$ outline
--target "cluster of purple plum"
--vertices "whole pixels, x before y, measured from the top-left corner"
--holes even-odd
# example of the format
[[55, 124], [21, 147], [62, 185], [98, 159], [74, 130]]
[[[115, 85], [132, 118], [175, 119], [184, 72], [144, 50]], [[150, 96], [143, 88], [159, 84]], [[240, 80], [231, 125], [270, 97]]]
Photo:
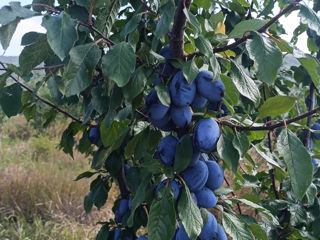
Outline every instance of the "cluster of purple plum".
[[[152, 89], [146, 98], [145, 103], [147, 107], [148, 115], [150, 122], [156, 127], [164, 131], [171, 131], [177, 128], [183, 128], [189, 125], [192, 119], [192, 110], [205, 108], [206, 104], [209, 110], [218, 111], [220, 107], [226, 113], [228, 113], [228, 109], [221, 101], [225, 93], [225, 88], [220, 78], [213, 82], [213, 73], [210, 71], [201, 71], [191, 83], [188, 83], [183, 75], [182, 71], [178, 71], [172, 78], [170, 86], [167, 90], [171, 100], [171, 105], [167, 106], [163, 104], [158, 97], [155, 89]], [[168, 78], [173, 71], [173, 66], [168, 62], [160, 64], [158, 70], [161, 74], [161, 77]], [[172, 57], [169, 46], [167, 46], [161, 50], [160, 54], [164, 56], [167, 59], [173, 58]], [[163, 81], [158, 76], [154, 84], [157, 85]]]
[[[199, 208], [213, 208], [217, 203], [217, 199], [213, 191], [217, 189], [222, 185], [224, 178], [223, 170], [216, 161], [210, 159], [208, 154], [216, 149], [216, 145], [220, 135], [220, 130], [216, 121], [211, 118], [206, 118], [199, 120], [195, 127], [192, 135], [193, 141], [193, 155], [189, 165], [181, 174], [181, 176], [188, 187], [190, 191], [194, 201]], [[174, 135], [168, 135], [162, 139], [159, 143], [156, 155], [160, 158], [161, 162], [165, 165], [170, 166], [174, 165], [176, 149], [183, 137], [178, 140]], [[216, 219], [212, 213], [208, 212], [208, 221], [204, 226], [199, 237], [200, 240], [227, 239], [226, 235], [222, 227], [217, 223]], [[175, 201], [179, 200], [180, 193], [182, 186], [178, 179], [170, 180], [166, 179], [159, 184], [156, 189], [156, 193], [169, 182], [168, 186], [171, 186]], [[182, 224], [180, 226], [177, 230], [174, 239], [177, 240], [187, 240], [189, 239]]]

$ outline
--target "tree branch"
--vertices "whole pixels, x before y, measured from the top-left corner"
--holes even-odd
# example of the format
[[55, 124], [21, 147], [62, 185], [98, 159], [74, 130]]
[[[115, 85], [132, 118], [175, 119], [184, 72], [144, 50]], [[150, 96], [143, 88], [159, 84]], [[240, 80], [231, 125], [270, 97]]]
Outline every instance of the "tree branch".
[[40, 3], [35, 3], [37, 4], [31, 4], [38, 7], [43, 7], [52, 12], [56, 13], [60, 13], [60, 11], [55, 9], [55, 8], [49, 5]]
[[286, 120], [284, 120], [278, 123], [267, 126], [257, 126], [259, 127], [248, 126], [238, 125], [231, 122], [227, 120], [223, 119], [216, 119], [217, 122], [221, 125], [229, 126], [230, 128], [235, 129], [239, 131], [264, 131], [273, 130], [280, 127], [284, 126], [287, 124], [288, 124], [299, 121], [320, 111], [320, 107], [319, 107], [300, 115], [299, 115], [296, 117]]
[[115, 45], [115, 43], [103, 35], [103, 33], [102, 33], [92, 25], [88, 24], [90, 23], [79, 22], [79, 26], [80, 25], [84, 26], [88, 28], [97, 34], [103, 39], [104, 39], [106, 43], [110, 46]]
[[172, 54], [174, 58], [182, 58], [184, 55], [184, 34], [186, 26], [186, 17], [183, 11], [184, 8], [189, 8], [191, 3], [191, 0], [180, 0], [176, 8], [174, 19], [173, 27], [170, 36], [170, 46]]
[[92, 15], [93, 10], [95, 2], [95, 0], [92, 0], [91, 4], [90, 5], [88, 18], [88, 22], [90, 26], [93, 26]]
[[[308, 107], [308, 111], [312, 111], [314, 109], [315, 95], [315, 87], [313, 83], [310, 84], [310, 89], [309, 96], [310, 100], [309, 104], [310, 104]], [[305, 145], [308, 149], [310, 145], [311, 136], [311, 133], [308, 129], [307, 131]], [[311, 127], [312, 121], [312, 117], [310, 114], [307, 119], [307, 126], [310, 127]]]
[[146, 10], [154, 15], [158, 15], [157, 14], [155, 11], [154, 12], [150, 6], [148, 6], [148, 5], [144, 0], [140, 0], [141, 4], [146, 8]]
[[[82, 121], [74, 116], [70, 113], [60, 108], [52, 103], [46, 99], [43, 98], [38, 95], [28, 86], [21, 82], [16, 78], [10, 74], [11, 79], [15, 82], [17, 83], [23, 88], [29, 92], [33, 95], [40, 101], [44, 103], [52, 108], [70, 118], [74, 121], [78, 122], [78, 123], [82, 124]], [[3, 68], [3, 69], [7, 71], [8, 70], [2, 62], [0, 62], [0, 64]], [[85, 125], [92, 127], [96, 127], [96, 125], [88, 124]]]

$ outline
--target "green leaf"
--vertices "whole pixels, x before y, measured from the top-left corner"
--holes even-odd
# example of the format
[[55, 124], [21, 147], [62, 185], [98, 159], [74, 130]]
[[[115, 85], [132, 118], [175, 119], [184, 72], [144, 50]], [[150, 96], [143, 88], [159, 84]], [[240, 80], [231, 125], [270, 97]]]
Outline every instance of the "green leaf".
[[250, 231], [254, 234], [253, 235], [259, 240], [268, 240], [268, 237], [264, 229], [258, 224], [255, 223], [250, 225], [249, 226]]
[[255, 68], [257, 71], [257, 75], [258, 79], [270, 85], [274, 82], [278, 71], [282, 63], [282, 55], [281, 51], [273, 40], [265, 37], [256, 32], [252, 32], [251, 34], [253, 37], [252, 39], [248, 39], [246, 45], [250, 58], [254, 59]]
[[188, 21], [192, 26], [194, 30], [193, 33], [196, 34], [201, 33], [201, 25], [197, 19], [196, 16], [193, 15], [189, 9], [185, 8], [184, 7], [183, 11]]
[[182, 140], [177, 146], [176, 153], [175, 152], [174, 170], [178, 173], [179, 173], [188, 167], [192, 159], [193, 150], [192, 139], [189, 135], [185, 135], [185, 136]]
[[225, 75], [220, 75], [221, 81], [222, 81], [224, 85], [226, 90], [225, 91], [225, 97], [229, 100], [232, 105], [237, 105], [239, 101], [239, 97], [240, 98], [238, 90], [234, 84], [231, 78]]
[[211, 44], [209, 40], [204, 37], [204, 36], [200, 34], [194, 41], [196, 46], [202, 54], [203, 54], [208, 57], [214, 56], [213, 55], [213, 49]]
[[176, 220], [174, 204], [174, 200], [172, 194], [170, 194], [170, 188], [166, 187], [161, 192], [165, 196], [160, 199], [157, 198], [153, 200], [150, 210], [147, 227], [148, 233], [148, 238], [155, 240], [171, 240], [175, 232]]
[[163, 84], [158, 84], [159, 85], [155, 86], [155, 89], [157, 93], [159, 99], [162, 104], [166, 106], [170, 107], [171, 101], [170, 96], [168, 92], [167, 87]]
[[195, 62], [194, 57], [193, 59], [184, 63], [182, 69], [183, 74], [185, 78], [189, 84], [195, 79], [199, 71], [199, 70]]
[[222, 216], [222, 220], [223, 226], [225, 230], [230, 236], [233, 240], [254, 240], [254, 236], [252, 234], [248, 229], [247, 225], [241, 220], [236, 216], [225, 212], [223, 212]]
[[131, 101], [142, 92], [146, 84], [147, 80], [147, 78], [144, 71], [145, 71], [143, 67], [139, 67], [135, 72], [132, 78], [127, 85], [122, 88], [122, 91], [125, 98], [129, 101]]
[[312, 81], [318, 89], [320, 85], [320, 66], [318, 60], [310, 56], [309, 58], [298, 58], [299, 61], [308, 73], [310, 76]]
[[0, 23], [2, 26], [7, 24], [13, 21], [17, 18], [23, 18], [21, 19], [28, 18], [34, 16], [35, 12], [21, 6], [21, 3], [16, 1], [16, 2], [13, 1], [8, 4], [11, 6], [5, 6], [0, 9]]
[[157, 38], [160, 38], [166, 34], [169, 30], [174, 17], [175, 5], [173, 0], [168, 0], [166, 4], [163, 5], [160, 9], [160, 11], [162, 14], [161, 18], [156, 27], [155, 33], [154, 33]]
[[290, 224], [293, 226], [298, 226], [304, 224], [306, 224], [308, 217], [308, 215], [304, 207], [299, 204], [293, 204], [291, 205], [290, 205], [288, 210], [290, 213]]
[[0, 104], [4, 113], [9, 117], [17, 115], [21, 110], [22, 106], [21, 99], [22, 94], [22, 90], [19, 84], [17, 83], [8, 86], [0, 89]]
[[[130, 215], [127, 221], [128, 226], [131, 227], [133, 226], [134, 216], [134, 214], [136, 210], [145, 199], [146, 197], [146, 190], [149, 185], [149, 182], [152, 176], [153, 175], [148, 175], [144, 177], [140, 183], [140, 184], [133, 198], [130, 211]], [[137, 177], [136, 175], [135, 178]]]
[[133, 15], [130, 19], [126, 24], [124, 28], [121, 33], [121, 36], [125, 37], [129, 34], [135, 31], [136, 30], [141, 19], [142, 14], [140, 13], [138, 14]]
[[249, 149], [249, 142], [247, 137], [246, 134], [242, 133], [236, 132], [233, 139], [232, 143], [235, 149], [237, 149], [241, 159], [244, 155]]
[[205, 0], [195, 0], [194, 3], [195, 4], [200, 8], [203, 8], [208, 10], [210, 7], [212, 3], [211, 1]]
[[290, 177], [292, 189], [295, 195], [301, 200], [311, 183], [312, 179], [313, 172], [313, 168], [310, 155], [297, 136], [295, 136], [289, 129], [284, 129], [281, 133], [279, 137], [277, 142], [277, 146], [281, 155], [283, 155], [284, 160], [287, 166]]
[[77, 181], [83, 178], [89, 178], [98, 172], [93, 172], [87, 171], [82, 173], [76, 177], [75, 181]]
[[77, 5], [81, 6], [86, 7], [90, 6], [90, 4], [89, 0], [76, 0]]
[[22, 74], [25, 75], [29, 74], [32, 69], [42, 63], [44, 60], [53, 55], [53, 52], [50, 47], [48, 43], [45, 35], [40, 37], [39, 37], [36, 42], [32, 44], [25, 47], [24, 48], [21, 53], [19, 57], [19, 64], [22, 71]]
[[250, 78], [241, 66], [236, 63], [236, 62], [231, 60], [231, 67], [230, 76], [239, 92], [244, 96], [248, 98], [257, 104], [259, 102], [260, 98], [260, 93], [258, 88], [254, 81]]
[[98, 62], [100, 58], [101, 54], [100, 48], [93, 43], [86, 44], [80, 45], [71, 49], [70, 54], [70, 60], [66, 68], [64, 73], [63, 78], [65, 82], [66, 90], [66, 95], [67, 97], [78, 94], [89, 86], [92, 78], [91, 73], [94, 68]]
[[107, 78], [113, 80], [120, 87], [125, 86], [128, 82], [130, 78], [131, 73], [134, 71], [136, 63], [136, 56], [131, 45], [125, 42], [121, 42], [113, 46], [106, 54], [102, 59], [102, 67], [103, 73]]
[[116, 121], [113, 121], [113, 122], [109, 128], [105, 128], [103, 124], [100, 126], [101, 138], [102, 141], [104, 146], [106, 147], [110, 146], [127, 131], [128, 125], [130, 122], [131, 121], [127, 119], [125, 120], [120, 122]]
[[56, 16], [46, 16], [43, 18], [42, 25], [46, 28], [47, 32], [47, 36], [48, 42], [50, 46], [56, 55], [63, 61], [68, 55], [75, 42], [78, 38], [76, 29], [77, 21], [73, 19], [67, 14], [63, 12], [62, 15]]
[[187, 234], [191, 240], [195, 240], [200, 234], [201, 230], [203, 226], [203, 221], [200, 210], [195, 203], [193, 199], [187, 186], [184, 183], [184, 186], [181, 191], [181, 196], [179, 197], [178, 204], [178, 211], [179, 217], [185, 229]]
[[209, 61], [211, 69], [213, 73], [213, 80], [215, 80], [220, 76], [221, 70], [220, 66], [216, 57], [214, 56], [216, 55], [212, 55], [209, 57]]
[[300, 4], [299, 6], [300, 10], [298, 15], [301, 19], [301, 22], [308, 25], [308, 27], [316, 32], [319, 37], [320, 33], [320, 19], [316, 12], [314, 11], [306, 5], [304, 4]]
[[265, 160], [269, 163], [273, 165], [279, 167], [277, 168], [281, 168], [279, 164], [265, 153], [260, 150], [257, 146], [253, 145], [252, 145], [258, 154]]
[[250, 31], [255, 31], [259, 29], [268, 22], [266, 21], [268, 20], [256, 19], [249, 19], [251, 20], [246, 20], [242, 21], [235, 26], [231, 32], [230, 31], [229, 37], [242, 37], [245, 32]]
[[294, 108], [295, 103], [297, 99], [295, 97], [283, 96], [276, 96], [274, 97], [268, 98], [266, 102], [259, 108], [259, 113], [257, 117], [261, 119], [262, 118], [269, 116], [271, 117], [278, 116], [285, 113], [290, 111], [293, 106]]
[[217, 146], [217, 150], [219, 154], [220, 157], [227, 162], [233, 172], [237, 172], [237, 170], [239, 162], [239, 158], [240, 158], [238, 150], [233, 146], [233, 142], [234, 138], [233, 134], [223, 129], [222, 133], [218, 141]]
[[84, 208], [87, 214], [91, 211], [93, 204], [93, 196], [92, 192], [89, 192], [84, 198]]
[[97, 240], [105, 240], [109, 238], [109, 229], [107, 225], [103, 225], [97, 234], [96, 239]]
[[38, 39], [39, 37], [44, 36], [45, 36], [45, 34], [36, 32], [29, 32], [25, 33], [22, 37], [21, 41], [21, 45], [24, 46], [29, 45], [35, 43]]
[[101, 207], [105, 204], [108, 197], [108, 191], [106, 183], [103, 180], [98, 187], [94, 190], [93, 195], [93, 202], [96, 207], [97, 207], [99, 211]]
[[6, 50], [9, 46], [10, 42], [18, 24], [20, 21], [20, 19], [15, 19], [15, 20], [5, 25], [2, 25], [0, 28], [0, 41], [3, 49]]

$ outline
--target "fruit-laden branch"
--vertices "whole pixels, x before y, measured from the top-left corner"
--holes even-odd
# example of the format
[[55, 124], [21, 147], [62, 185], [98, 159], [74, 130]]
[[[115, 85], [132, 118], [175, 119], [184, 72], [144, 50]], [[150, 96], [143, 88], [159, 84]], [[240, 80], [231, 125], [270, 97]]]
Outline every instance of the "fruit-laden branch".
[[176, 8], [174, 19], [173, 27], [171, 32], [170, 35], [170, 46], [172, 53], [173, 57], [178, 58], [182, 58], [184, 55], [184, 34], [186, 26], [186, 17], [183, 11], [185, 7], [186, 9], [190, 8], [191, 0], [180, 0]]
[[231, 122], [227, 120], [223, 119], [216, 119], [217, 122], [221, 125], [229, 126], [230, 128], [235, 129], [239, 131], [262, 131], [273, 130], [280, 127], [284, 126], [287, 124], [288, 124], [299, 121], [312, 115], [320, 111], [320, 107], [319, 107], [300, 115], [299, 115], [296, 117], [286, 120], [284, 120], [278, 123], [267, 126], [256, 126], [258, 127], [248, 126], [238, 125]]
[[[264, 32], [274, 23], [281, 17], [290, 11], [297, 5], [298, 5], [301, 0], [295, 0], [297, 1], [293, 2], [287, 6], [287, 7], [282, 10], [275, 16], [263, 26], [259, 29], [258, 30], [259, 33], [263, 33]], [[213, 51], [213, 53], [223, 52], [227, 50], [232, 49], [243, 43], [251, 37], [251, 35], [248, 35], [244, 36], [233, 43], [225, 46], [223, 47], [214, 48]], [[192, 59], [195, 56], [203, 56], [203, 54], [199, 52], [196, 52], [187, 56], [188, 59]]]
[[[11, 79], [15, 82], [19, 84], [20, 86], [29, 92], [33, 95], [40, 101], [44, 103], [52, 108], [68, 117], [77, 122], [81, 124], [82, 124], [82, 121], [74, 116], [70, 113], [60, 108], [52, 103], [46, 99], [43, 98], [38, 95], [29, 87], [20, 81], [15, 77], [11, 74], [10, 75]], [[7, 71], [9, 70], [5, 67], [4, 63], [0, 62], [0, 66], [1, 65], [3, 70]], [[85, 125], [92, 127], [96, 127], [97, 126], [88, 123], [88, 124]]]

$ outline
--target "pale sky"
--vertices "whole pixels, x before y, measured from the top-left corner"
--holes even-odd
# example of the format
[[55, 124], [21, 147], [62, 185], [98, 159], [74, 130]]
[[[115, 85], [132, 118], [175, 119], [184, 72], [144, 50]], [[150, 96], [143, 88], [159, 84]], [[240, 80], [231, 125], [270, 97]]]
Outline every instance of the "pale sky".
[[[46, 31], [41, 25], [41, 17], [34, 17], [27, 19], [20, 21], [20, 22], [12, 39], [8, 48], [5, 53], [0, 44], [0, 55], [9, 56], [18, 56], [24, 47], [20, 46], [22, 36], [26, 33], [32, 31], [40, 32], [44, 33]], [[288, 17], [282, 16], [279, 21], [282, 23], [284, 28], [289, 35], [282, 35], [282, 38], [288, 41], [291, 39], [294, 30], [296, 26], [298, 26], [300, 19], [297, 17], [298, 11], [293, 11]], [[300, 35], [297, 45], [299, 49], [305, 52], [308, 52], [307, 43], [307, 36], [304, 32], [304, 34]], [[13, 0], [0, 0], [0, 8], [5, 5], [6, 5]], [[21, 4], [22, 5], [32, 4], [32, 0], [20, 0]], [[275, 11], [276, 13], [280, 10], [276, 9]]]

